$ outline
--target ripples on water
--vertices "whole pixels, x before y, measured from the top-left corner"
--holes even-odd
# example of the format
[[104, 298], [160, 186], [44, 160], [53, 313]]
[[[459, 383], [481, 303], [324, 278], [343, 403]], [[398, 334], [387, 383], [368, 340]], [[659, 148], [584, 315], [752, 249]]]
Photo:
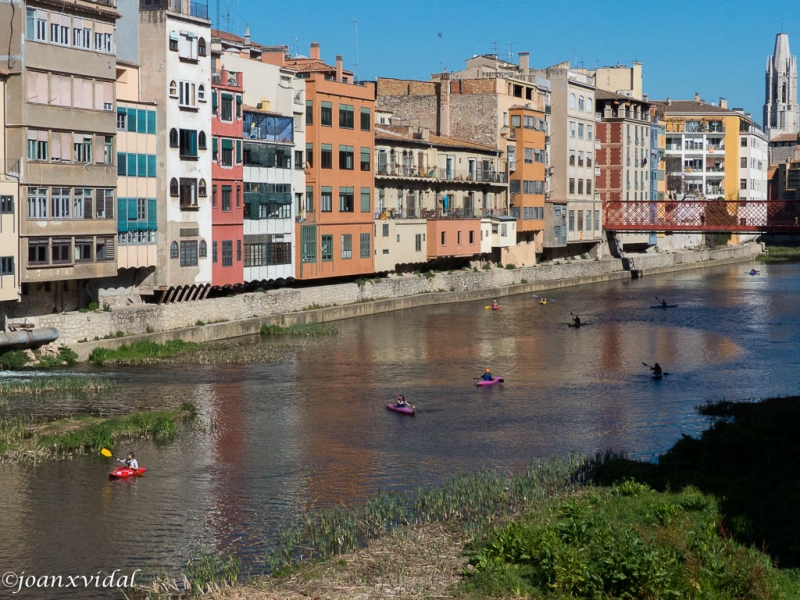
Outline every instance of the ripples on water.
[[[547, 292], [555, 300], [543, 307], [527, 295], [500, 299], [501, 311], [484, 311], [485, 302], [429, 307], [340, 322], [338, 337], [310, 340], [290, 362], [262, 365], [120, 368], [110, 372], [120, 386], [100, 399], [11, 399], [0, 405], [0, 414], [31, 412], [41, 416], [97, 409], [108, 414], [177, 407], [184, 401], [193, 401], [214, 425], [211, 431], [185, 434], [166, 446], [141, 441], [130, 445], [150, 471], [145, 478], [107, 482], [108, 461], [96, 456], [32, 467], [0, 465], [1, 566], [30, 572], [94, 574], [98, 569], [149, 567], [179, 568], [196, 549], [235, 550], [258, 565], [279, 524], [315, 507], [360, 500], [379, 489], [401, 489], [436, 483], [456, 473], [487, 467], [505, 471], [522, 467], [533, 458], [619, 448], [645, 459], [667, 449], [682, 433], [697, 434], [705, 424], [693, 408], [709, 400], [756, 398], [797, 393], [800, 265], [762, 265], [760, 277], [744, 276], [747, 265], [734, 266]], [[383, 405], [400, 391], [421, 410], [414, 419], [390, 413]], [[503, 386], [476, 390], [472, 380], [488, 365], [508, 382]], [[653, 382], [642, 363], [658, 361], [671, 375]], [[680, 306], [674, 309], [652, 309], [656, 295]], [[567, 328], [571, 312], [579, 314], [586, 327]], [[94, 372], [84, 365], [77, 372]]]

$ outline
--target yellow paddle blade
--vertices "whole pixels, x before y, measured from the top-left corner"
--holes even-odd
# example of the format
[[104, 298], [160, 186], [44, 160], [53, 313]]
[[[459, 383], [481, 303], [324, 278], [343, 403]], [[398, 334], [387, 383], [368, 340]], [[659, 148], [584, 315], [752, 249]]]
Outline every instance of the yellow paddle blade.
[[490, 308], [490, 306], [485, 306], [485, 310], [491, 309]]
[[102, 448], [100, 451], [103, 456], [108, 457], [112, 457], [112, 453], [107, 449], [106, 448]]

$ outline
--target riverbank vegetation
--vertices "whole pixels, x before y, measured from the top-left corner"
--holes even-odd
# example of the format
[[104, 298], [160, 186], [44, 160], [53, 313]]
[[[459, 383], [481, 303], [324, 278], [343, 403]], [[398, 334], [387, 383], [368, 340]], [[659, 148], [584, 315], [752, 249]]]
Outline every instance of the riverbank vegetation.
[[11, 460], [64, 458], [89, 452], [98, 452], [102, 447], [112, 448], [123, 442], [135, 439], [153, 439], [161, 441], [170, 440], [176, 434], [178, 423], [189, 421], [194, 417], [196, 411], [193, 405], [186, 403], [177, 411], [153, 411], [113, 417], [102, 417], [84, 414], [43, 422], [27, 417], [5, 418], [0, 420], [0, 459]]
[[[684, 437], [656, 463], [636, 462], [616, 453], [593, 458], [539, 463], [511, 477], [483, 472], [456, 478], [439, 488], [401, 494], [378, 494], [359, 507], [335, 507], [310, 515], [281, 531], [266, 564], [274, 573], [245, 584], [233, 584], [241, 571], [225, 561], [206, 561], [202, 578], [186, 578], [190, 589], [222, 589], [212, 598], [275, 600], [306, 596], [336, 599], [373, 596], [403, 598], [455, 597], [470, 598], [668, 598], [747, 599], [800, 598], [800, 485], [800, 449], [795, 440], [800, 421], [800, 397], [767, 400], [759, 403], [716, 403], [698, 409], [713, 422], [699, 438]], [[151, 597], [158, 597], [166, 588], [149, 588]]]
[[288, 358], [293, 350], [291, 345], [283, 345], [252, 343], [248, 341], [197, 343], [180, 340], [171, 340], [161, 343], [147, 341], [138, 341], [123, 345], [116, 349], [104, 348], [95, 348], [89, 356], [89, 361], [99, 367], [110, 364], [123, 365], [168, 364], [218, 364], [275, 362]]
[[335, 335], [339, 332], [336, 326], [328, 323], [307, 323], [305, 324], [294, 324], [287, 327], [283, 327], [278, 325], [271, 325], [261, 324], [260, 333], [265, 336], [279, 337], [282, 336], [315, 336], [313, 337]]
[[51, 376], [38, 375], [29, 377], [19, 377], [0, 381], [0, 401], [5, 396], [63, 394], [97, 393], [110, 390], [117, 386], [115, 381], [105, 377], [64, 375], [58, 376]]
[[71, 349], [65, 346], [60, 346], [57, 352], [48, 352], [41, 348], [34, 350], [10, 350], [0, 354], [0, 369], [13, 370], [17, 370], [25, 368], [51, 368], [75, 364], [77, 360], [77, 354]]
[[756, 257], [756, 260], [768, 263], [777, 262], [796, 262], [800, 261], [800, 246], [796, 247], [776, 246], [766, 246], [766, 253]]

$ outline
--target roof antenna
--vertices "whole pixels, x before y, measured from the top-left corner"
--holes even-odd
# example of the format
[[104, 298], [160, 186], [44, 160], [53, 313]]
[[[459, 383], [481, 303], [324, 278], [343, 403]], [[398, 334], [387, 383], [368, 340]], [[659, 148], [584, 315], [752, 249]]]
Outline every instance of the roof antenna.
[[437, 35], [439, 39], [440, 61], [440, 72], [444, 72], [443, 59], [443, 33], [438, 31]]
[[356, 72], [357, 80], [361, 81], [360, 62], [359, 45], [358, 26], [358, 22], [356, 18], [350, 21], [354, 24], [355, 29], [356, 51], [356, 59], [355, 68]]

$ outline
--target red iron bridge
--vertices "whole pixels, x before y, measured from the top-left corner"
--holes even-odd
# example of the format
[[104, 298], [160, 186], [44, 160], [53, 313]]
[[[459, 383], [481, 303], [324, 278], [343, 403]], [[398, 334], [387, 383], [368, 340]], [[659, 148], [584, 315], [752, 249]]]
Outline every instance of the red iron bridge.
[[632, 232], [719, 232], [800, 233], [800, 201], [746, 200], [707, 200], [688, 199], [684, 200], [632, 201], [613, 201], [604, 203], [604, 227], [607, 231]]

